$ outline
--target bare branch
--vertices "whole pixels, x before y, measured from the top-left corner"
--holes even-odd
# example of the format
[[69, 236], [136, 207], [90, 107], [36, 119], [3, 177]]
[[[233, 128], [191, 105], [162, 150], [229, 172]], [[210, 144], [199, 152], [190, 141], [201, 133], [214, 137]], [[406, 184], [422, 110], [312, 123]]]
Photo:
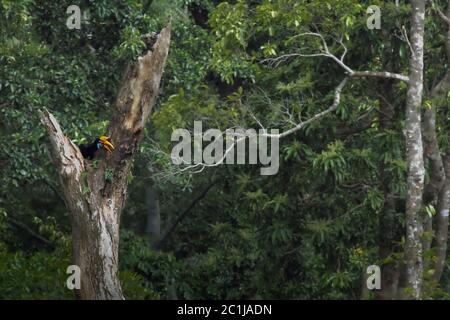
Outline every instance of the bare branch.
[[295, 36], [293, 38], [308, 36], [316, 37], [320, 39], [322, 43], [323, 49], [318, 53], [300, 53], [302, 52], [295, 53], [285, 54], [278, 57], [264, 59], [259, 62], [264, 63], [268, 63], [269, 66], [278, 67], [282, 63], [292, 58], [299, 57], [326, 57], [331, 59], [335, 61], [339, 66], [343, 68], [348, 76], [353, 77], [368, 77], [389, 78], [403, 81], [408, 82], [410, 77], [403, 75], [389, 72], [381, 71], [356, 71], [352, 70], [349, 66], [344, 63], [344, 59], [348, 51], [348, 50], [344, 43], [342, 38], [336, 40], [337, 44], [338, 42], [344, 50], [343, 54], [339, 58], [334, 54], [330, 52], [329, 48], [323, 35], [319, 33], [315, 32], [305, 32], [307, 33], [302, 33]]
[[327, 109], [323, 111], [318, 113], [312, 117], [305, 121], [301, 122], [294, 127], [288, 130], [276, 135], [266, 133], [265, 136], [270, 137], [282, 138], [287, 136], [295, 132], [300, 130], [307, 125], [315, 121], [336, 110], [340, 102], [341, 93], [347, 82], [349, 78], [345, 77], [341, 82], [335, 89], [335, 95], [334, 100], [331, 106]]
[[[309, 124], [322, 118], [328, 114], [336, 110], [339, 105], [342, 91], [348, 80], [348, 76], [341, 81], [341, 83], [335, 88], [335, 94], [334, 99], [332, 105], [325, 110], [316, 114], [312, 117], [307, 120], [301, 122], [296, 125], [292, 128], [288, 130], [278, 134], [274, 134], [268, 133], [268, 130], [263, 127], [260, 121], [255, 118], [256, 122], [262, 127], [263, 131], [259, 136], [278, 139], [283, 138], [292, 134], [300, 130]], [[227, 156], [234, 148], [239, 142], [247, 138], [254, 137], [250, 134], [243, 134], [234, 132], [236, 133], [227, 133], [228, 136], [241, 137], [232, 141], [234, 142], [227, 148], [222, 156], [219, 160], [214, 163], [210, 164], [204, 163], [189, 164], [171, 175], [176, 175], [181, 174], [188, 171], [192, 173], [197, 173], [202, 172], [205, 168], [210, 167], [215, 167], [222, 164], [225, 160]], [[177, 160], [181, 160], [178, 157]], [[185, 162], [182, 158], [182, 162]], [[226, 130], [222, 132], [223, 134]]]
[[410, 77], [399, 74], [389, 72], [381, 71], [356, 71], [349, 75], [352, 77], [374, 77], [390, 79], [394, 79], [403, 81], [408, 82]]

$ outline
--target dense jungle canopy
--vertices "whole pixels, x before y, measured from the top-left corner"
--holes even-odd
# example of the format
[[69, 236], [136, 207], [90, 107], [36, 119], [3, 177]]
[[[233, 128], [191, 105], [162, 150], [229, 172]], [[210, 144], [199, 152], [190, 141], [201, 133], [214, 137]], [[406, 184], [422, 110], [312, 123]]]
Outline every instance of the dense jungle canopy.
[[[442, 0], [429, 1], [359, 0], [240, 0], [234, 1], [202, 0], [92, 1], [0, 0], [0, 223], [0, 299], [76, 299], [76, 294], [65, 285], [74, 249], [70, 211], [49, 146], [49, 136], [41, 120], [42, 110], [50, 110], [74, 145], [89, 143], [107, 132], [118, 111], [114, 107], [127, 64], [140, 62], [141, 56], [148, 48], [141, 35], [160, 31], [171, 21], [170, 47], [156, 102], [144, 129], [127, 177], [127, 200], [120, 217], [120, 238], [118, 250], [119, 278], [125, 299], [450, 299], [450, 260], [447, 252], [450, 181], [450, 2]], [[172, 133], [177, 129], [194, 130], [194, 121], [202, 121], [203, 130], [236, 128], [275, 129], [284, 134], [279, 140], [279, 169], [276, 175], [261, 175], [261, 164], [234, 164], [185, 166], [172, 163]], [[381, 266], [381, 290], [369, 290], [366, 284], [368, 266]], [[81, 29], [68, 29], [69, 5], [78, 5], [81, 12]], [[369, 6], [380, 7], [381, 28], [368, 28]], [[101, 178], [112, 186], [119, 178], [107, 167]], [[105, 159], [89, 160], [94, 169]]]

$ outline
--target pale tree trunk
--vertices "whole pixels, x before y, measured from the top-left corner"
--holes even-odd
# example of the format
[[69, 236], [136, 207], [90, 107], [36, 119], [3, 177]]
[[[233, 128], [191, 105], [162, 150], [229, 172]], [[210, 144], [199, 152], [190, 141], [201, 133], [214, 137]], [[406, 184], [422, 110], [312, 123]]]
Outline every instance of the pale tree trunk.
[[[425, 187], [423, 196], [424, 206], [433, 203], [439, 196], [440, 192], [444, 185], [445, 177], [444, 165], [437, 139], [436, 130], [436, 100], [440, 102], [446, 100], [447, 93], [450, 89], [450, 72], [447, 68], [446, 73], [443, 77], [432, 89], [429, 97], [434, 100], [432, 107], [425, 107], [422, 129], [424, 146], [424, 158], [429, 162], [430, 168], [430, 177], [428, 182]], [[445, 44], [445, 49], [447, 60], [447, 66], [450, 62], [450, 0], [449, 0], [446, 14], [439, 12], [445, 20], [447, 27], [447, 32]], [[432, 220], [427, 214], [424, 218], [425, 220], [426, 231], [432, 232]], [[424, 247], [424, 251], [430, 248], [431, 241], [431, 237], [426, 237]], [[438, 230], [443, 231], [442, 227], [438, 225], [441, 221], [438, 217], [436, 220]]]
[[406, 208], [406, 238], [405, 251], [406, 275], [409, 292], [408, 297], [415, 299], [421, 299], [423, 276], [422, 243], [421, 239], [423, 230], [420, 214], [424, 181], [424, 170], [423, 151], [421, 129], [421, 111], [423, 87], [423, 60], [425, 5], [425, 0], [411, 0], [411, 7], [412, 12], [411, 21], [411, 30], [410, 35], [412, 51], [410, 61], [410, 67], [409, 80], [407, 94], [406, 117], [406, 134], [407, 166], [408, 170], [407, 183]]
[[[426, 105], [423, 117], [422, 129], [424, 152], [424, 161], [426, 161], [426, 167], [430, 168], [429, 178], [425, 185], [423, 193], [423, 205], [427, 206], [434, 203], [439, 197], [440, 192], [444, 185], [445, 177], [444, 165], [437, 138], [436, 129], [436, 106], [434, 104], [430, 107]], [[424, 254], [431, 249], [433, 234], [433, 225], [432, 218], [427, 214], [423, 215], [424, 235], [422, 241]], [[445, 98], [447, 92], [450, 88], [450, 75], [448, 71], [441, 81], [431, 90], [430, 99]], [[439, 225], [442, 221], [438, 218], [435, 220], [437, 229], [442, 233], [443, 227]], [[431, 261], [424, 261], [425, 268], [429, 268], [432, 264]]]
[[[425, 188], [424, 195], [424, 203], [433, 203], [437, 198], [437, 214], [434, 221], [435, 239], [433, 245], [436, 255], [436, 259], [432, 267], [434, 271], [433, 277], [434, 285], [438, 285], [442, 274], [446, 258], [447, 243], [448, 237], [448, 220], [450, 189], [450, 149], [444, 158], [442, 155], [438, 143], [436, 132], [436, 119], [437, 109], [435, 104], [437, 99], [439, 105], [446, 107], [447, 92], [450, 90], [450, 71], [447, 66], [446, 73], [436, 86], [432, 87], [430, 98], [434, 100], [431, 108], [426, 108], [424, 114], [423, 129], [424, 155], [430, 163], [430, 178]], [[447, 60], [447, 65], [450, 65], [450, 0], [447, 3], [447, 10], [445, 14], [439, 10], [439, 14], [447, 26], [447, 32], [445, 44], [445, 49]]]
[[434, 266], [434, 271], [433, 278], [437, 285], [441, 278], [446, 260], [446, 256], [448, 236], [449, 213], [450, 203], [450, 150], [448, 150], [446, 155], [444, 158], [444, 165], [446, 178], [438, 194], [437, 212], [436, 221], [436, 235], [435, 239], [436, 259]]
[[79, 299], [124, 299], [118, 275], [118, 254], [120, 215], [126, 200], [128, 178], [132, 162], [146, 122], [158, 95], [160, 83], [170, 44], [170, 24], [159, 33], [155, 44], [149, 47], [138, 60], [129, 64], [124, 75], [108, 130], [108, 134], [117, 149], [110, 155], [106, 155], [95, 164], [84, 160], [78, 147], [64, 135], [55, 117], [45, 109], [41, 114], [41, 120], [47, 129], [50, 140], [50, 150], [60, 178], [61, 186], [71, 218], [73, 249], [73, 263], [81, 269], [81, 288], [76, 292]]

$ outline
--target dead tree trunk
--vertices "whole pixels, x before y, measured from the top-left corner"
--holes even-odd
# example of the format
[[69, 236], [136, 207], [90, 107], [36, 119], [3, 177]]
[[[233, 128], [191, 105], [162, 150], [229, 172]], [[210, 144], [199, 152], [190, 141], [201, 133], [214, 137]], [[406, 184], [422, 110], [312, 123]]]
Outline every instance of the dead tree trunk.
[[71, 218], [73, 249], [73, 263], [81, 269], [81, 288], [77, 292], [77, 296], [82, 299], [124, 299], [118, 275], [118, 254], [120, 215], [126, 200], [128, 178], [133, 160], [146, 122], [158, 95], [160, 83], [170, 44], [170, 24], [160, 32], [155, 43], [148, 48], [138, 60], [129, 64], [125, 72], [117, 98], [108, 130], [108, 134], [117, 148], [114, 152], [99, 161], [95, 166], [90, 162], [84, 160], [77, 146], [64, 135], [55, 117], [45, 109], [41, 114], [41, 120], [47, 129], [50, 140], [50, 150], [60, 178], [61, 186]]
[[408, 173], [407, 180], [406, 211], [406, 238], [405, 255], [408, 287], [412, 291], [407, 295], [415, 299], [421, 299], [423, 265], [422, 256], [422, 239], [423, 227], [420, 215], [420, 211], [422, 204], [422, 196], [424, 184], [424, 169], [423, 150], [421, 128], [421, 111], [423, 88], [423, 61], [424, 39], [425, 0], [411, 0], [411, 7], [412, 12], [411, 19], [411, 30], [410, 34], [412, 51], [410, 61], [410, 70], [407, 94], [406, 117], [406, 144]]

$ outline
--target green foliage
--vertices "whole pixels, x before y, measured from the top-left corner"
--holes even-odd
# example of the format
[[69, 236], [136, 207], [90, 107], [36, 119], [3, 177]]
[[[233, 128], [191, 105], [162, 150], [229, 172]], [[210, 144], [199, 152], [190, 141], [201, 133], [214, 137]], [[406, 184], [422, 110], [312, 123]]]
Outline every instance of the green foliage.
[[115, 49], [114, 53], [118, 58], [122, 58], [128, 60], [136, 60], [138, 56], [142, 54], [142, 53], [146, 47], [145, 43], [140, 38], [141, 34], [138, 29], [133, 27], [129, 26], [123, 30], [122, 39], [123, 39], [120, 45]]
[[[73, 2], [68, 0], [53, 2], [41, 0], [0, 0], [0, 204], [0, 299], [73, 299], [73, 293], [65, 288], [66, 271], [70, 254], [70, 220], [59, 190], [57, 174], [46, 150], [46, 136], [37, 116], [37, 110], [47, 107], [57, 116], [66, 134], [76, 143], [85, 143], [107, 131], [120, 78], [126, 63], [137, 58], [145, 47], [139, 35], [161, 29], [172, 16], [172, 42], [159, 97], [130, 174], [128, 201], [122, 217], [120, 248], [120, 277], [126, 299], [166, 299], [172, 289], [180, 299], [359, 299], [365, 269], [372, 264], [402, 263], [404, 243], [399, 235], [395, 243], [396, 250], [383, 259], [379, 258], [379, 222], [382, 215], [392, 214], [392, 234], [404, 229], [404, 202], [406, 195], [406, 171], [403, 113], [406, 85], [401, 82], [392, 84], [394, 94], [386, 92], [383, 82], [372, 79], [351, 79], [343, 92], [337, 110], [280, 141], [280, 172], [275, 176], [260, 176], [258, 166], [228, 165], [180, 174], [170, 159], [172, 131], [178, 128], [192, 130], [195, 119], [203, 121], [203, 129], [240, 127], [258, 129], [261, 125], [283, 131], [329, 107], [334, 98], [334, 89], [344, 76], [342, 68], [326, 57], [293, 57], [270, 64], [266, 59], [294, 53], [314, 54], [324, 49], [318, 37], [298, 36], [306, 31], [323, 33], [331, 52], [340, 57], [344, 50], [337, 40], [342, 40], [349, 51], [344, 61], [354, 70], [386, 70], [407, 74], [409, 50], [406, 42], [398, 39], [401, 26], [408, 26], [410, 7], [403, 2], [397, 7], [393, 1], [322, 0], [318, 1], [279, 0], [245, 1], [186, 0], [166, 1], [79, 1], [84, 17], [81, 30], [67, 30], [64, 9]], [[213, 179], [218, 182], [184, 217], [157, 252], [144, 236], [148, 209], [147, 188], [151, 185], [159, 195], [162, 231], [168, 228]], [[427, 13], [426, 40], [426, 88], [444, 75], [444, 48], [446, 25]], [[424, 108], [437, 107], [437, 135], [442, 151], [450, 145], [448, 95], [434, 99], [425, 96]], [[425, 271], [426, 298], [449, 299], [449, 273], [446, 268], [440, 286], [432, 281], [433, 269], [428, 265]], [[366, 30], [367, 7], [373, 4], [382, 6], [382, 30]], [[13, 223], [10, 218], [20, 221], [52, 244], [47, 246]], [[392, 103], [393, 114], [383, 123], [382, 103]], [[436, 203], [424, 205], [423, 215], [436, 216]], [[427, 261], [435, 261], [436, 253], [432, 250], [423, 254]], [[106, 170], [104, 179], [114, 183], [114, 172]], [[82, 191], [88, 194], [87, 176], [84, 172]], [[442, 0], [432, 4], [444, 8]], [[430, 240], [434, 234], [423, 234]]]
[[74, 299], [73, 292], [66, 288], [66, 269], [69, 264], [69, 253], [64, 251], [50, 252], [37, 252], [28, 256], [23, 253], [15, 253], [7, 252], [5, 248], [1, 246], [0, 251], [0, 299]]

